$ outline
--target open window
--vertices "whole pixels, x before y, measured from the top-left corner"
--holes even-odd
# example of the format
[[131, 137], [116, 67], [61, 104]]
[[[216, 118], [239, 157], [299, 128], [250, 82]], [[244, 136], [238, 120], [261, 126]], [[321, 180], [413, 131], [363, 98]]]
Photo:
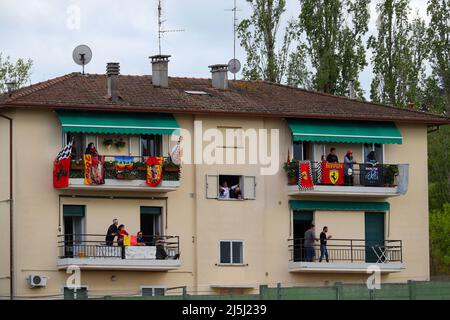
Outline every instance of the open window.
[[[363, 158], [364, 163], [366, 163], [371, 162], [376, 160], [376, 162], [381, 164], [385, 161], [383, 161], [384, 157], [384, 149], [382, 144], [366, 143], [364, 145], [364, 160]], [[373, 150], [374, 154], [375, 160], [371, 160], [369, 159], [369, 155]]]
[[206, 195], [208, 199], [231, 200], [252, 200], [256, 198], [256, 177], [252, 176], [232, 175], [206, 175]]
[[153, 134], [149, 135], [142, 135], [140, 138], [140, 152], [142, 157], [144, 157], [151, 156], [149, 157], [157, 156], [161, 156], [163, 152], [162, 148], [163, 144], [163, 140], [162, 135], [158, 134]]
[[298, 141], [294, 141], [293, 144], [293, 151], [292, 155], [293, 159], [298, 160], [312, 160], [312, 153], [313, 155], [312, 149], [312, 145], [310, 142]]

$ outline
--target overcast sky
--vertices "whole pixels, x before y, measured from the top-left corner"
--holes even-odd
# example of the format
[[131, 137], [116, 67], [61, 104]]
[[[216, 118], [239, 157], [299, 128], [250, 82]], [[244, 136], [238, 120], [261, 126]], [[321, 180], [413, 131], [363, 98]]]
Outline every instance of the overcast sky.
[[[31, 82], [35, 83], [75, 71], [80, 71], [80, 67], [74, 64], [72, 57], [73, 48], [80, 44], [87, 44], [93, 50], [93, 59], [86, 69], [87, 73], [105, 73], [106, 62], [121, 62], [121, 74], [152, 74], [148, 56], [158, 53], [157, 38], [157, 0], [131, 0], [127, 1], [95, 0], [0, 0], [0, 52], [13, 58], [30, 58], [34, 61]], [[166, 34], [163, 40], [163, 53], [172, 55], [169, 70], [170, 76], [203, 77], [210, 77], [208, 65], [219, 63], [226, 63], [233, 57], [233, 21], [232, 12], [225, 10], [233, 8], [233, 0], [164, 0], [165, 29], [184, 29], [185, 31]], [[287, 0], [287, 10], [285, 18], [298, 15], [299, 0]], [[413, 10], [425, 18], [426, 12], [426, 0], [411, 0]], [[250, 13], [249, 6], [245, 0], [238, 0], [238, 18], [248, 17]], [[367, 67], [360, 79], [367, 94], [370, 87], [371, 69]], [[378, 0], [372, 0], [371, 9], [373, 13], [369, 31], [374, 33], [376, 16], [374, 3]], [[243, 63], [245, 59], [244, 52], [238, 46], [237, 56]], [[79, 9], [80, 14], [78, 20], [76, 13]]]

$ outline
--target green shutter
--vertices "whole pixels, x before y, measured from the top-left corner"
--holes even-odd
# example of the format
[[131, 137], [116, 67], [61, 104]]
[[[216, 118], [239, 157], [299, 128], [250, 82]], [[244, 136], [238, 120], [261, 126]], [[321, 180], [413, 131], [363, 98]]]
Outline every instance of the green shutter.
[[387, 202], [360, 202], [322, 201], [296, 200], [290, 200], [290, 206], [292, 210], [306, 210], [329, 211], [390, 211], [390, 204]]
[[58, 116], [64, 132], [98, 134], [127, 134], [131, 135], [162, 134], [171, 134], [181, 129], [172, 114], [137, 113], [107, 112], [60, 111], [57, 111]]
[[306, 119], [287, 119], [289, 127], [293, 136], [293, 141], [329, 142], [342, 143], [366, 143], [389, 144], [402, 144], [402, 136], [394, 122], [349, 121]]
[[161, 207], [141, 207], [140, 209], [140, 213], [142, 214], [151, 215], [160, 215], [162, 210]]
[[294, 211], [294, 221], [313, 221], [313, 212], [309, 211]]
[[81, 205], [63, 205], [63, 216], [66, 217], [84, 217], [85, 215], [85, 206]]

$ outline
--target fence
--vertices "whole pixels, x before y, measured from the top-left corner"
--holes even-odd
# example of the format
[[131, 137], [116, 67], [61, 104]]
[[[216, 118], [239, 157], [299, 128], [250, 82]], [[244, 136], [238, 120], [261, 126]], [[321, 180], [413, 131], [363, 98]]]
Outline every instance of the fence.
[[369, 290], [365, 284], [353, 284], [335, 283], [334, 285], [319, 287], [282, 287], [280, 283], [277, 287], [260, 286], [260, 294], [238, 295], [188, 295], [185, 287], [181, 295], [125, 297], [108, 297], [112, 299], [163, 300], [450, 300], [450, 281], [441, 281], [423, 282], [409, 281], [406, 283], [400, 283], [382, 284], [380, 290]]

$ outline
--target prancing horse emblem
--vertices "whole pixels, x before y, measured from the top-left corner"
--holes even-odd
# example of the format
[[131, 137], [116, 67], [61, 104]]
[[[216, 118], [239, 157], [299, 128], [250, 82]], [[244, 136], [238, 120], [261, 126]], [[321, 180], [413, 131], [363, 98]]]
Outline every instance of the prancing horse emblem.
[[332, 184], [336, 184], [338, 182], [339, 178], [339, 171], [337, 170], [330, 170], [329, 173], [329, 177]]

